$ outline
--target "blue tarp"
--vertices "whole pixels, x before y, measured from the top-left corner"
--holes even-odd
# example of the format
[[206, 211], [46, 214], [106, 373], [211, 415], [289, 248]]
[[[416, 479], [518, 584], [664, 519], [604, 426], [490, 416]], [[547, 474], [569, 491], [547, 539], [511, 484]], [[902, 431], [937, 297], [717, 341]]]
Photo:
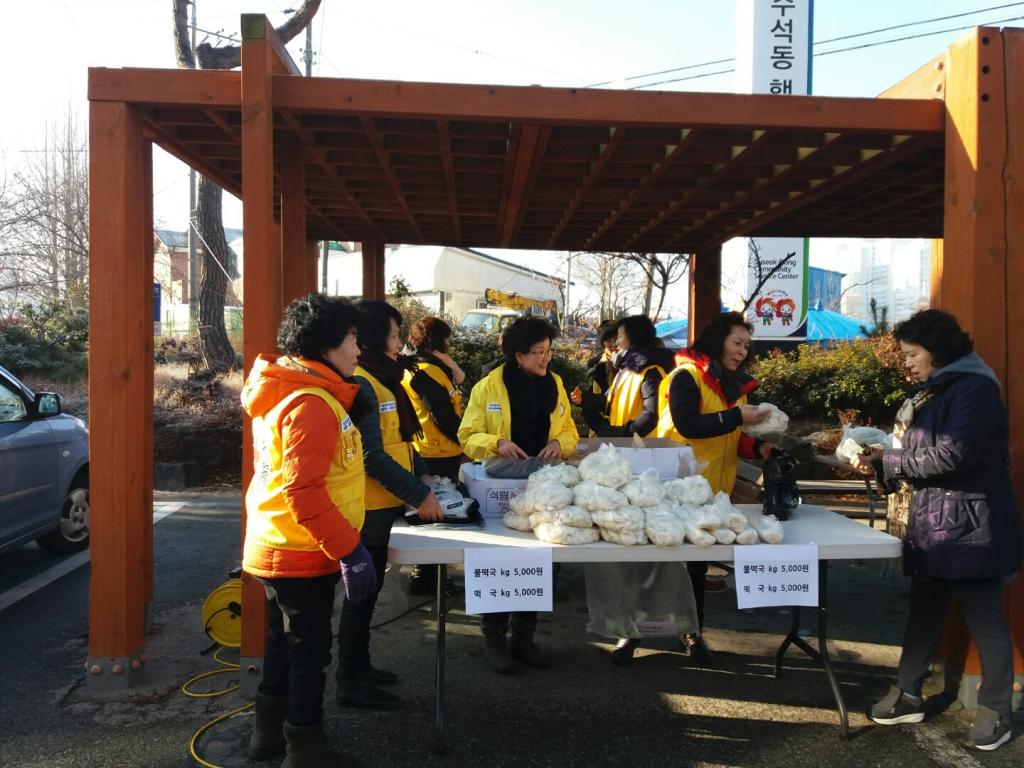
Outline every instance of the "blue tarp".
[[[807, 321], [807, 340], [815, 342], [855, 339], [864, 337], [860, 330], [861, 322], [836, 312], [811, 307], [808, 312]], [[674, 349], [685, 347], [687, 343], [687, 318], [662, 321], [656, 325], [656, 332], [669, 348]]]

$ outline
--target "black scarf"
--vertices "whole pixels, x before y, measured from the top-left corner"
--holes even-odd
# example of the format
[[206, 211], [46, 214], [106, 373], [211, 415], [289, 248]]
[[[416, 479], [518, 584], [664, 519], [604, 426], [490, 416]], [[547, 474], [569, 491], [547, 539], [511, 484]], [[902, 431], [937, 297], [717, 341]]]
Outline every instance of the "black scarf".
[[383, 354], [365, 352], [359, 356], [359, 364], [391, 391], [395, 398], [401, 436], [403, 441], [410, 442], [414, 436], [422, 434], [421, 427], [412, 404], [402, 384], [404, 370], [414, 370], [414, 359], [400, 355], [397, 361]]
[[535, 456], [547, 445], [550, 426], [551, 414], [557, 405], [558, 391], [553, 375], [549, 370], [543, 377], [531, 376], [525, 373], [517, 366], [505, 363], [502, 375], [509, 399], [511, 412], [511, 439], [530, 456]]
[[448, 379], [452, 386], [454, 386], [454, 374], [451, 368], [432, 353], [428, 351], [421, 351], [416, 354], [414, 360], [418, 362], [427, 363], [438, 366]]

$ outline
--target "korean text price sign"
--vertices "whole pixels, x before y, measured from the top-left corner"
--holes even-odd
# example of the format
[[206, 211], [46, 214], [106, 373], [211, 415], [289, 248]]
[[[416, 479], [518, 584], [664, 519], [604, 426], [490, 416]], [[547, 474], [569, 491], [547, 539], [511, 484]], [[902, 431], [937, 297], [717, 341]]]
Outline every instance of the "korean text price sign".
[[466, 550], [464, 559], [465, 573], [465, 604], [467, 613], [474, 614], [497, 612], [532, 611], [552, 611], [552, 548], [514, 547], [474, 547]]
[[734, 547], [734, 568], [736, 588], [739, 609], [773, 606], [818, 606], [818, 547], [814, 544], [795, 545], [759, 545]]

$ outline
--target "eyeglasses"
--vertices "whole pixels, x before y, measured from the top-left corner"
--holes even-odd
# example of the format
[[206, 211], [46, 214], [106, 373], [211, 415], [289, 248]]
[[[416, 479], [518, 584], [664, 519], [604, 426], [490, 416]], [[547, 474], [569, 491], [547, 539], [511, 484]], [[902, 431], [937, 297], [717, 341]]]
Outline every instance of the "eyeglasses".
[[540, 350], [532, 350], [527, 354], [529, 354], [535, 357], [551, 357], [553, 354], [553, 350], [550, 348]]

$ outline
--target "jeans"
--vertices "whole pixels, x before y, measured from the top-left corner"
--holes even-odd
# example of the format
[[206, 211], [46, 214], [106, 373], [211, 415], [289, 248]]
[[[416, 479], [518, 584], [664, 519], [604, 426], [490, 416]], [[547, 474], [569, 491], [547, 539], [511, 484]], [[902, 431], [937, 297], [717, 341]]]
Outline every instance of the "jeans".
[[266, 590], [269, 633], [265, 643], [263, 678], [258, 688], [261, 693], [272, 696], [288, 695], [287, 721], [297, 726], [314, 725], [322, 720], [322, 705], [325, 682], [324, 669], [331, 663], [331, 624], [335, 587], [339, 580], [340, 572], [317, 577], [258, 579]]
[[897, 682], [900, 689], [912, 695], [920, 695], [921, 687], [929, 672], [929, 666], [938, 650], [947, 609], [952, 594], [956, 591], [967, 626], [977, 645], [982, 667], [982, 681], [978, 696], [979, 704], [993, 710], [1006, 720], [1010, 720], [1013, 677], [1013, 656], [1008, 627], [1003, 612], [1004, 583], [1002, 578], [955, 581], [911, 579], [910, 610], [904, 636]]
[[339, 661], [338, 670], [338, 682], [341, 687], [350, 687], [365, 679], [370, 670], [370, 626], [377, 598], [383, 584], [387, 562], [387, 554], [392, 523], [404, 515], [405, 507], [400, 506], [377, 510], [367, 510], [361, 534], [361, 542], [371, 556], [377, 576], [376, 587], [372, 595], [361, 602], [353, 604], [346, 598], [343, 603], [338, 628]]

